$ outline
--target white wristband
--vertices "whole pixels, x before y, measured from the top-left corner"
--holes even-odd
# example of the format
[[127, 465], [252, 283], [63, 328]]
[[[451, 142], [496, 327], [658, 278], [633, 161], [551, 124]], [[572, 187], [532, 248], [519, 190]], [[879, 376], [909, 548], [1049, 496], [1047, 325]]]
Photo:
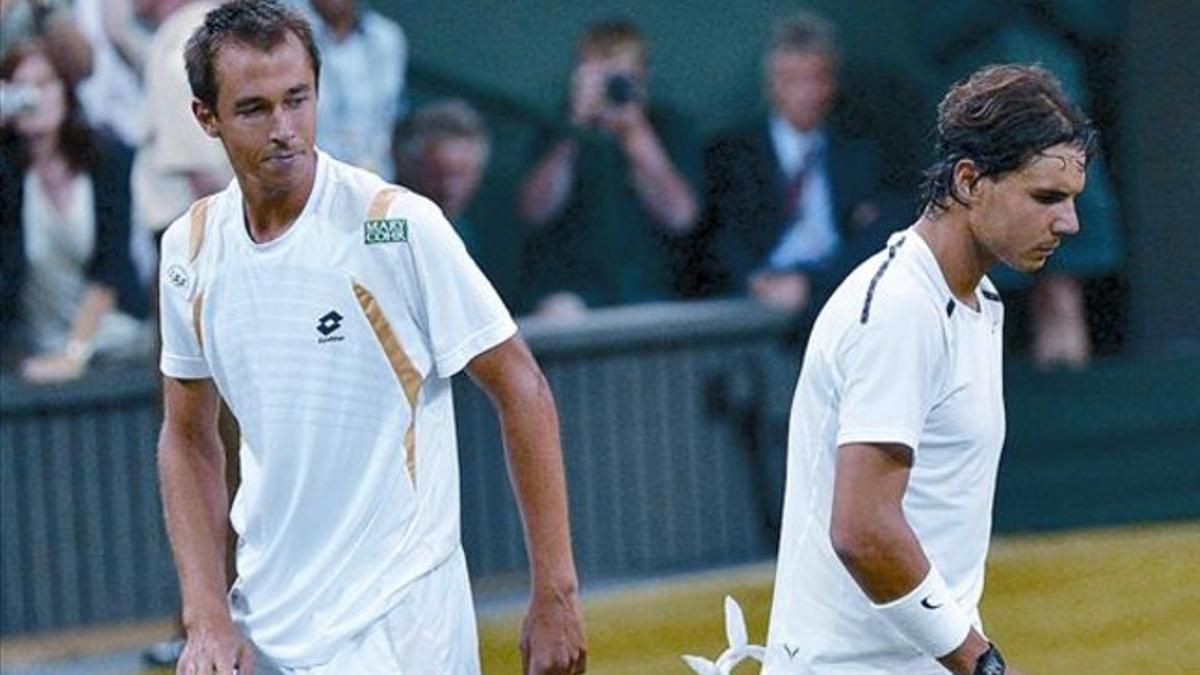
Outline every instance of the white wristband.
[[919, 585], [903, 597], [874, 607], [884, 619], [901, 633], [907, 640], [927, 654], [937, 658], [947, 655], [963, 643], [971, 628], [970, 620], [948, 591], [944, 580], [936, 569], [931, 567], [929, 574]]

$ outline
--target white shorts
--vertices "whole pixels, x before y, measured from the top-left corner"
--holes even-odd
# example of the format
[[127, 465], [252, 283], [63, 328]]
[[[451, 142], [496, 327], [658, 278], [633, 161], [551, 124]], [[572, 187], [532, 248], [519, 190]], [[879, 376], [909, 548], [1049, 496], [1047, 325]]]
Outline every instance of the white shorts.
[[410, 584], [399, 604], [361, 633], [348, 640], [327, 663], [311, 667], [290, 668], [276, 665], [260, 652], [256, 654], [256, 675], [422, 675], [478, 675], [481, 671], [474, 609], [463, 550], [459, 548], [457, 552], [434, 570]]

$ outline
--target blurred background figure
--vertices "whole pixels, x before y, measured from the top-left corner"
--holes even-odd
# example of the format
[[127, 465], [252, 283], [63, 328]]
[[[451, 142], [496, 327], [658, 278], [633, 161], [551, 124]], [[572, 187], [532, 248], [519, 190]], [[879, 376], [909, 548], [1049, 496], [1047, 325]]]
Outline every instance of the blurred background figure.
[[79, 84], [78, 94], [91, 123], [95, 127], [109, 131], [131, 147], [137, 147], [142, 143], [144, 132], [142, 78], [146, 52], [155, 27], [148, 16], [142, 16], [139, 12], [146, 13], [151, 3], [145, 0], [73, 0], [73, 13], [79, 28], [91, 45], [94, 65], [91, 76]]
[[150, 355], [153, 334], [144, 320], [148, 313], [147, 292], [139, 282], [129, 255], [131, 151], [113, 138], [90, 127], [74, 91], [78, 76], [66, 53], [34, 39], [11, 48], [0, 61], [0, 77], [7, 95], [0, 123], [0, 336], [7, 353], [26, 355], [19, 362], [20, 376], [34, 383], [53, 383], [81, 376], [94, 356], [116, 358]]
[[649, 90], [648, 46], [638, 27], [626, 20], [612, 20], [593, 23], [579, 41], [568, 93], [567, 133], [543, 139], [537, 161], [521, 189], [518, 206], [521, 218], [536, 231], [530, 242], [526, 267], [538, 314], [576, 314], [585, 307], [677, 298], [675, 240], [693, 229], [700, 206], [695, 187], [700, 173], [700, 150], [691, 121], [668, 106], [654, 101]]
[[232, 178], [232, 172], [219, 141], [207, 136], [193, 117], [191, 109], [192, 94], [183, 65], [184, 46], [191, 33], [202, 23], [205, 13], [216, 4], [206, 0], [144, 0], [147, 15], [158, 26], [147, 49], [143, 77], [145, 101], [145, 139], [135, 158], [133, 184], [135, 222], [143, 234], [157, 241], [167, 226], [197, 199], [224, 188]]
[[[707, 150], [705, 160], [708, 204], [699, 267], [707, 269], [698, 285], [707, 292], [748, 294], [767, 304], [795, 312], [816, 307], [850, 269], [885, 240], [880, 151], [872, 141], [844, 137], [826, 123], [837, 97], [840, 54], [834, 25], [816, 14], [803, 13], [777, 21], [762, 60], [765, 91], [769, 109], [761, 116], [719, 134]], [[898, 227], [900, 218], [889, 221]]]
[[318, 146], [338, 159], [372, 170], [388, 180], [395, 176], [389, 151], [393, 128], [406, 111], [406, 74], [408, 55], [407, 40], [399, 24], [354, 0], [311, 0], [310, 4], [300, 6], [309, 16], [322, 60], [319, 85], [318, 114]]
[[465, 219], [464, 213], [478, 188], [489, 158], [490, 142], [488, 132], [479, 113], [463, 99], [451, 99], [429, 103], [417, 110], [397, 127], [393, 148], [393, 154], [398, 183], [431, 199], [442, 209], [446, 217], [455, 227], [474, 258], [478, 259], [480, 253], [479, 236], [474, 224]]
[[64, 74], [72, 82], [80, 82], [93, 71], [93, 51], [87, 37], [72, 16], [70, 4], [62, 0], [0, 0], [0, 58], [25, 39], [36, 37], [43, 42], [47, 50], [55, 53]]
[[[927, 19], [921, 40], [940, 79], [939, 89], [987, 63], [1012, 62], [1040, 63], [1057, 75], [1069, 95], [1095, 117], [1097, 97], [1090, 86], [1089, 56], [1113, 48], [1123, 27], [1122, 0], [1083, 1], [1075, 0], [930, 0], [921, 16]], [[1120, 209], [1105, 157], [1100, 154], [1088, 163], [1087, 188], [1077, 203], [1081, 231], [1035, 278], [998, 268], [993, 278], [1002, 291], [1027, 291], [1029, 353], [1040, 367], [1084, 367], [1093, 354], [1084, 291], [1087, 283], [1118, 272], [1124, 261]]]

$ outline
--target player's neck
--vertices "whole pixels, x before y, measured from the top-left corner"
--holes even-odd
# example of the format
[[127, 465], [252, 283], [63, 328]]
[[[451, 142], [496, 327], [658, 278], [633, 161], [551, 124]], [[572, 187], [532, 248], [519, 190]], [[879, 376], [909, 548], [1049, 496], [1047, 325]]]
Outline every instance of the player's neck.
[[268, 186], [255, 180], [241, 181], [244, 198], [243, 208], [246, 228], [252, 240], [261, 244], [277, 239], [286, 233], [304, 209], [315, 185], [316, 162], [313, 160], [302, 178], [293, 184], [284, 186]]
[[953, 295], [962, 302], [974, 307], [976, 303], [975, 290], [992, 262], [980, 251], [967, 223], [952, 212], [942, 211], [934, 213], [927, 209], [917, 220], [914, 228], [930, 248]]

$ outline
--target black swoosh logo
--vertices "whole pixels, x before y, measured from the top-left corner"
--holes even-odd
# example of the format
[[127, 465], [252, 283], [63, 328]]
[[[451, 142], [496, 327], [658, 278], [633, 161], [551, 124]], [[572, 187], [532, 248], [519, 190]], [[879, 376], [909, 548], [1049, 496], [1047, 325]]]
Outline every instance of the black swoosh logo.
[[920, 602], [922, 606], [927, 609], [933, 610], [941, 607], [945, 603], [935, 605], [930, 603], [930, 597], [927, 597]]

